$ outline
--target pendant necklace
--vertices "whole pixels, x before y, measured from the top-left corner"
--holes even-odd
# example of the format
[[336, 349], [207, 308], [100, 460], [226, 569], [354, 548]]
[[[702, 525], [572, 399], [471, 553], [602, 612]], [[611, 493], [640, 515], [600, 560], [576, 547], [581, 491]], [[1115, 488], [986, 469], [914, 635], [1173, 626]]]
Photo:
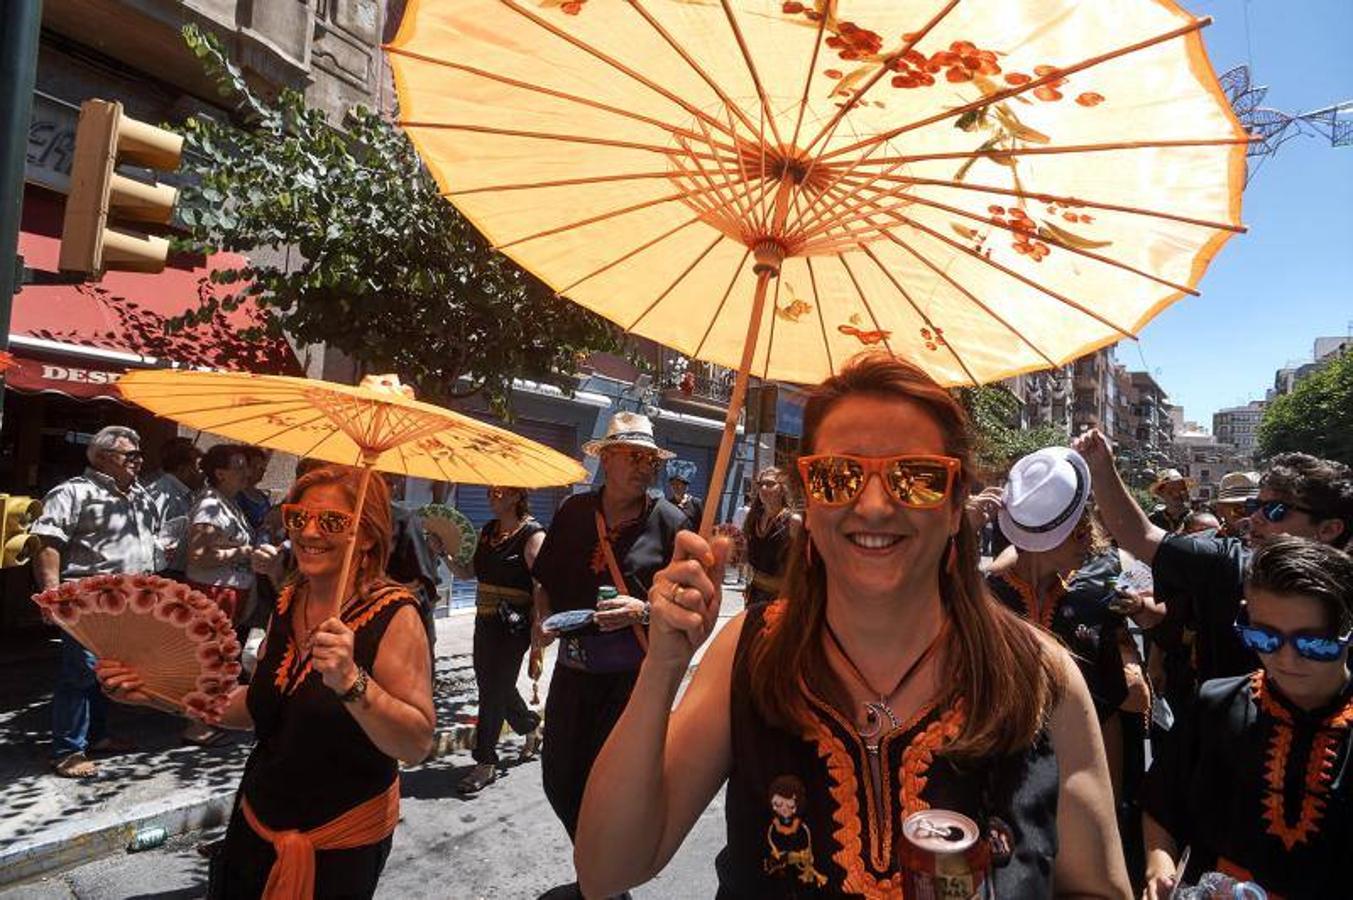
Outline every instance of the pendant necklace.
[[927, 647], [905, 670], [889, 692], [884, 693], [875, 689], [868, 681], [845, 649], [841, 641], [824, 615], [823, 621], [828, 635], [834, 647], [847, 664], [858, 683], [878, 699], [864, 702], [866, 724], [857, 730], [868, 752], [875, 755], [879, 752], [879, 741], [870, 743], [870, 739], [877, 738], [883, 733], [885, 718], [889, 724], [889, 730], [899, 728], [901, 723], [889, 703], [933, 652], [948, 630], [947, 618]]

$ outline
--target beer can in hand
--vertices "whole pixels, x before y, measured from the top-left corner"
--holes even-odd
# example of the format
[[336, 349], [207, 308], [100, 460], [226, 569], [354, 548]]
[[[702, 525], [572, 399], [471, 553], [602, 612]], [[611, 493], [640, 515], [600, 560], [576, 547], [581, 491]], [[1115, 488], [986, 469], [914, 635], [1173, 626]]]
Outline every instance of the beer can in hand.
[[903, 839], [899, 844], [899, 859], [906, 885], [904, 895], [910, 900], [977, 900], [983, 896], [983, 889], [990, 863], [990, 848], [973, 820], [957, 812], [933, 809], [916, 812], [903, 821]]

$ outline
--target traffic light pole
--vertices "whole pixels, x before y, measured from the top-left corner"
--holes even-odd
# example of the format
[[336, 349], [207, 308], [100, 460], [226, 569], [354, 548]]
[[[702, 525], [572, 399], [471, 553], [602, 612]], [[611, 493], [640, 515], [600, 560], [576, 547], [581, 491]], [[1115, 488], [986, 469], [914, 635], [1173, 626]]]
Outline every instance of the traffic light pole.
[[19, 287], [21, 275], [17, 249], [21, 218], [24, 177], [30, 122], [32, 97], [35, 84], [42, 8], [41, 0], [6, 0], [4, 13], [0, 18], [0, 350], [8, 350], [13, 295]]

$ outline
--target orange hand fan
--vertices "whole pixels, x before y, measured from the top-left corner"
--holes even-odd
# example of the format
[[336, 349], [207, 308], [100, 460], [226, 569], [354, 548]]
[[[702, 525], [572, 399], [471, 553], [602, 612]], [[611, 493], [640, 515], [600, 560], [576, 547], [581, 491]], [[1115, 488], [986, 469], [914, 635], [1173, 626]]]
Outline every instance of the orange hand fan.
[[180, 709], [203, 713], [223, 710], [240, 672], [240, 647], [229, 618], [208, 596], [172, 580], [152, 575], [100, 575], [62, 584], [58, 588], [33, 596], [33, 600], [47, 611], [53, 621], [98, 658], [118, 661], [140, 674], [146, 694]]

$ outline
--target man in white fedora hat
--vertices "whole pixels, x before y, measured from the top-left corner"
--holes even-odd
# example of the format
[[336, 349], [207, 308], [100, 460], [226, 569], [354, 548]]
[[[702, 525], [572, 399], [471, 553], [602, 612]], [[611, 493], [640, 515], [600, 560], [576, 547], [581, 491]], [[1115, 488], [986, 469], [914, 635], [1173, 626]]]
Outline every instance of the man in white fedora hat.
[[[540, 626], [550, 615], [568, 611], [591, 611], [591, 625], [563, 637], [546, 704], [542, 756], [542, 773], [547, 799], [572, 838], [575, 832], [584, 790], [592, 765], [628, 701], [645, 654], [649, 607], [645, 599], [655, 574], [671, 561], [677, 532], [688, 527], [686, 515], [666, 499], [648, 494], [661, 464], [676, 455], [658, 446], [650, 418], [635, 412], [614, 413], [603, 437], [584, 443], [583, 452], [600, 460], [604, 486], [569, 498], [556, 513], [534, 564], [537, 646], [544, 646], [558, 637]], [[548, 893], [552, 897], [580, 897], [576, 885], [562, 885]]]
[[1106, 542], [1097, 542], [1091, 502], [1092, 477], [1087, 463], [1077, 451], [1064, 447], [1048, 447], [1019, 459], [1011, 468], [998, 514], [1001, 528], [1013, 544], [994, 561], [986, 574], [986, 583], [1000, 603], [1054, 633], [1075, 657], [1096, 709], [1115, 795], [1119, 800], [1120, 827], [1126, 835], [1139, 821], [1131, 801], [1146, 764], [1142, 753], [1143, 717], [1152, 703], [1142, 659], [1127, 630], [1126, 615], [1141, 624], [1158, 622], [1164, 613], [1147, 595], [1120, 596], [1116, 589], [1119, 577], [1134, 561]]
[[1080, 520], [1090, 495], [1091, 477], [1085, 462], [1077, 451], [1062, 447], [1051, 447], [1039, 450], [1018, 460], [1010, 471], [999, 515], [1000, 528], [1018, 549], [1036, 552], [1047, 552], [1062, 545]]
[[1190, 482], [1178, 469], [1168, 468], [1159, 472], [1155, 480], [1148, 488], [1148, 492], [1160, 501], [1148, 516], [1150, 522], [1168, 532], [1178, 532], [1189, 512]]

